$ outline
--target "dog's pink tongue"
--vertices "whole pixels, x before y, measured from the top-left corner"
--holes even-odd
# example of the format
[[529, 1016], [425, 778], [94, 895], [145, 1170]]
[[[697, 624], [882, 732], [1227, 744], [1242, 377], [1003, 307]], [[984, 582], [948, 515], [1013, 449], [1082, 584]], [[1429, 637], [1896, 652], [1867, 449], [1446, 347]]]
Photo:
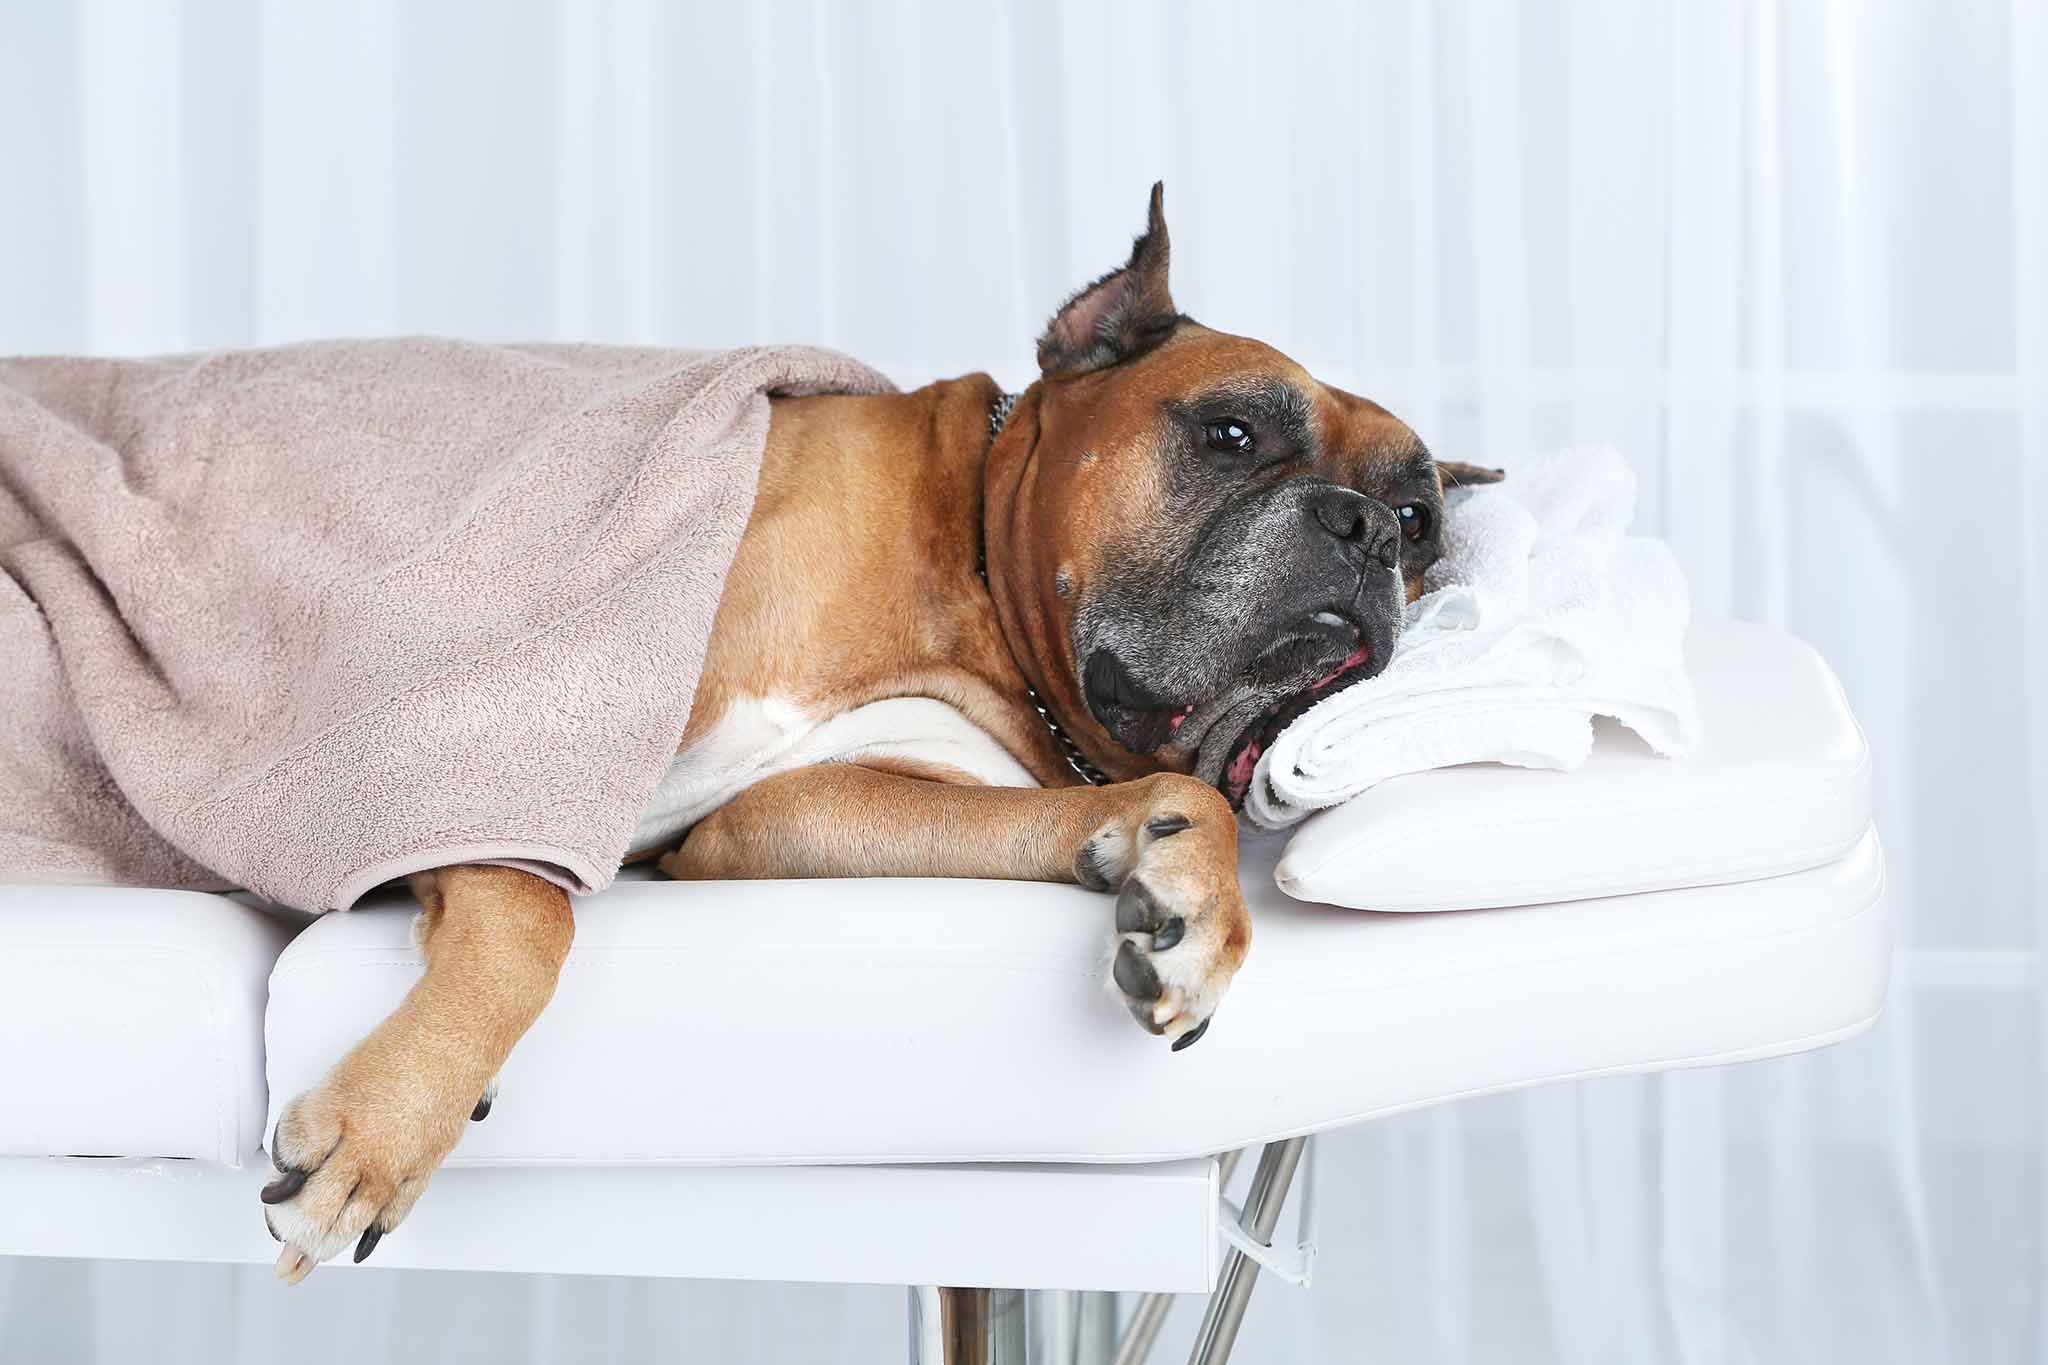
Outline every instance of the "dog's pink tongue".
[[1371, 652], [1367, 645], [1360, 643], [1334, 669], [1311, 686], [1311, 692], [1319, 692], [1346, 672], [1368, 660]]
[[1249, 789], [1257, 761], [1262, 751], [1262, 745], [1255, 740], [1234, 758], [1227, 769], [1226, 777], [1233, 791]]

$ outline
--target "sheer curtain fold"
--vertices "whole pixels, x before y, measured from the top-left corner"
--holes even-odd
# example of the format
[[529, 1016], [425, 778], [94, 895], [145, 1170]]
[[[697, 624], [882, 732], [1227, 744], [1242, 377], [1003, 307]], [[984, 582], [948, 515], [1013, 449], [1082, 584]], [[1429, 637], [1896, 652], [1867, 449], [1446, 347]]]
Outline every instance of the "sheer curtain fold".
[[[1566, 441], [1613, 441], [1640, 473], [1639, 524], [1677, 547], [1701, 611], [1759, 617], [1813, 640], [1841, 674], [1873, 745], [1900, 952], [1889, 1012], [1865, 1038], [1806, 1058], [1490, 1098], [1332, 1136], [1323, 1147], [1323, 1258], [1313, 1292], [1260, 1291], [1242, 1345], [1246, 1359], [1709, 1364], [1853, 1359], [1880, 1365], [2048, 1360], [2043, 986], [2037, 953], [2048, 865], [2048, 18], [2041, 0], [1971, 0], [1939, 7], [1750, 0], [1533, 6], [1488, 0], [931, 7], [910, 0], [735, 6], [643, 0], [82, 2], [0, 8], [0, 352], [147, 353], [403, 331], [684, 345], [809, 340], [848, 349], [910, 383], [980, 368], [1021, 386], [1046, 312], [1125, 254], [1152, 180], [1167, 179], [1178, 302], [1205, 323], [1266, 338], [1326, 378], [1387, 404], [1442, 452], [1512, 466], [1517, 452]], [[258, 1362], [286, 1342], [307, 1362], [463, 1352], [507, 1361], [644, 1358], [863, 1360], [896, 1348], [901, 1299], [886, 1289], [333, 1273], [285, 1296], [254, 1270], [0, 1261], [0, 1359]], [[1160, 1358], [1186, 1349], [1194, 1314], [1170, 1322]]]

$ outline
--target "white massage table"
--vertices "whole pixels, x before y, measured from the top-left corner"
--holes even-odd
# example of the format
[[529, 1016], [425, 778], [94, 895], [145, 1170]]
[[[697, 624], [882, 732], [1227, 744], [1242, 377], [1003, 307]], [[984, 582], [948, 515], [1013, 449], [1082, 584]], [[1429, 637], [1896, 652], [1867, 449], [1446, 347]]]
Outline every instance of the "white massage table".
[[[1107, 1361], [1117, 1352], [1114, 1291], [1126, 1291], [1121, 1362], [1140, 1360], [1172, 1294], [1211, 1294], [1194, 1359], [1223, 1361], [1262, 1261], [1287, 1270], [1290, 1252], [1236, 1249], [1270, 1242], [1308, 1133], [1512, 1086], [1777, 1056], [1855, 1036], [1880, 1010], [1890, 957], [1882, 857], [1870, 827], [1868, 752], [1831, 676], [1806, 647], [1754, 626], [1702, 625], [1689, 645], [1706, 731], [1698, 755], [1666, 763], [1620, 732], [1604, 733], [1592, 762], [1569, 776], [1477, 767], [1404, 778], [1310, 824], [1280, 867], [1293, 890], [1380, 907], [1373, 913], [1290, 899], [1273, 881], [1284, 839], [1247, 839], [1243, 875], [1255, 918], [1254, 949], [1202, 1044], [1178, 1055], [1135, 1028], [1105, 984], [1110, 904], [1075, 887], [933, 880], [678, 884], [631, 879], [579, 904], [577, 938], [553, 1004], [507, 1065], [498, 1099], [372, 1266], [910, 1284], [913, 1359]], [[0, 1254], [269, 1263], [276, 1252], [258, 1213], [266, 1123], [404, 994], [418, 968], [399, 897], [301, 925], [233, 898], [132, 888], [0, 887]], [[1219, 1202], [1219, 1155], [1262, 1147], [1240, 1230]]]

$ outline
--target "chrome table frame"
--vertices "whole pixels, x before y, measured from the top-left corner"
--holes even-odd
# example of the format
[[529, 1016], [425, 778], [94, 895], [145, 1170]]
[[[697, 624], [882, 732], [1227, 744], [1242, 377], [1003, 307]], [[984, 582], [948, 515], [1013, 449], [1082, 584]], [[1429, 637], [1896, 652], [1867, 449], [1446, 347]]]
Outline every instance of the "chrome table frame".
[[[1169, 1292], [1150, 1291], [1138, 1302], [1120, 1339], [1115, 1336], [1116, 1295], [1098, 1291], [1038, 1291], [920, 1286], [910, 1290], [911, 1365], [1145, 1365], [1175, 1296]], [[1189, 1365], [1225, 1365], [1230, 1356], [1261, 1265], [1242, 1249], [1230, 1250], [1207, 1302]], [[1243, 1210], [1243, 1231], [1257, 1244], [1269, 1247], [1308, 1140], [1296, 1136], [1267, 1144], [1262, 1151]], [[1221, 1158], [1217, 1171], [1218, 1186], [1227, 1179], [1240, 1154], [1232, 1151]]]

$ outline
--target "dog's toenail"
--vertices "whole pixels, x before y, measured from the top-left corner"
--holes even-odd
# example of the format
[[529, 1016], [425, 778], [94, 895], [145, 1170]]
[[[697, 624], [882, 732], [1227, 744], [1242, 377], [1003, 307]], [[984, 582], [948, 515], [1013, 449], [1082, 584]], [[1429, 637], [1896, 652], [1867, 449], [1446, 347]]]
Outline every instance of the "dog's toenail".
[[1190, 818], [1180, 815], [1168, 815], [1155, 818], [1147, 823], [1146, 831], [1155, 838], [1163, 838], [1190, 828], [1193, 822]]
[[491, 1111], [493, 1103], [493, 1095], [487, 1091], [477, 1102], [470, 1116], [471, 1122], [479, 1122], [486, 1118]]
[[361, 1264], [375, 1249], [383, 1234], [382, 1230], [373, 1224], [364, 1230], [353, 1253], [353, 1263]]
[[1159, 923], [1162, 917], [1152, 893], [1141, 881], [1134, 878], [1126, 882], [1116, 901], [1116, 927], [1120, 933], [1146, 932]]
[[1164, 951], [1172, 948], [1182, 940], [1185, 930], [1185, 923], [1183, 917], [1175, 916], [1168, 920], [1154, 935], [1153, 947], [1154, 951]]
[[295, 1196], [305, 1184], [309, 1172], [285, 1167], [283, 1175], [260, 1190], [259, 1197], [264, 1204], [276, 1204], [284, 1202]]
[[1205, 1034], [1211, 1021], [1206, 1019], [1172, 1043], [1171, 1050], [1177, 1052], [1185, 1049], [1191, 1046]]
[[1125, 940], [1120, 944], [1113, 967], [1113, 976], [1118, 986], [1128, 995], [1145, 1000], [1157, 999], [1161, 994], [1162, 988], [1157, 973], [1132, 942]]

